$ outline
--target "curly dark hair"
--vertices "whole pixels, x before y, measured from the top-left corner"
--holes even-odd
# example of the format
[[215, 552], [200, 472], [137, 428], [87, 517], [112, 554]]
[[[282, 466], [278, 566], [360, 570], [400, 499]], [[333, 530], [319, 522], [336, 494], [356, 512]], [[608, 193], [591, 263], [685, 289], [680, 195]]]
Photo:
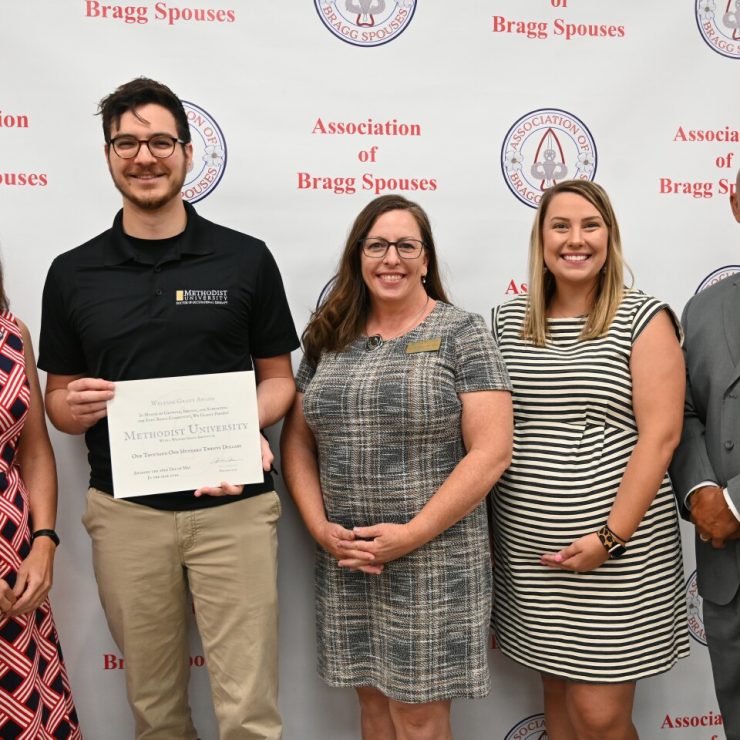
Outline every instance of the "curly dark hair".
[[144, 77], [138, 77], [120, 86], [112, 93], [106, 96], [100, 101], [97, 114], [101, 115], [105, 141], [109, 144], [112, 125], [118, 125], [123, 114], [129, 111], [136, 115], [136, 109], [146, 104], [157, 104], [169, 111], [174, 117], [177, 130], [178, 138], [186, 144], [191, 141], [191, 135], [186, 113], [180, 100], [169, 87], [154, 80]]

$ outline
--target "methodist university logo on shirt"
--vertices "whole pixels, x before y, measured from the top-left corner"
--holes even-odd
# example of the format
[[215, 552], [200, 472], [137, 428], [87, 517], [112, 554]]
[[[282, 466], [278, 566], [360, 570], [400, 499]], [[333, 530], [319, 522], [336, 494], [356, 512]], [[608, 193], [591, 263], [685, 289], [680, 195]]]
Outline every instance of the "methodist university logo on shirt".
[[228, 289], [179, 289], [175, 291], [176, 305], [228, 305]]
[[704, 41], [715, 51], [723, 56], [735, 59], [740, 59], [740, 0], [696, 0], [695, 13], [699, 30]]
[[314, 0], [315, 7], [321, 20], [328, 30], [341, 40], [354, 45], [364, 47], [378, 46], [394, 40], [408, 27], [416, 8], [416, 0]]
[[193, 150], [193, 166], [186, 176], [182, 191], [183, 198], [191, 203], [196, 203], [206, 197], [217, 187], [225, 171], [227, 156], [227, 149], [224, 135], [213, 117], [203, 109], [192, 103], [183, 100], [182, 103], [186, 113], [190, 128]]

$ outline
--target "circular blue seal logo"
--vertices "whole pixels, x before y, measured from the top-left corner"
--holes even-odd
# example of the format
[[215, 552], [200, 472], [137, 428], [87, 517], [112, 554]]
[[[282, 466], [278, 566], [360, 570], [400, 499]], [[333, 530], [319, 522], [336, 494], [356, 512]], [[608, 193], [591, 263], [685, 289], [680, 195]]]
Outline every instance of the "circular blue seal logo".
[[697, 575], [695, 570], [687, 580], [686, 587], [686, 599], [689, 633], [696, 641], [705, 646], [707, 645], [706, 637], [702, 612], [702, 599], [698, 592]]
[[186, 113], [190, 128], [193, 150], [193, 162], [182, 189], [183, 198], [191, 203], [196, 203], [211, 193], [219, 183], [223, 175], [227, 159], [227, 150], [225, 138], [220, 128], [211, 115], [197, 105], [183, 100], [182, 103]]
[[740, 0], [696, 0], [695, 9], [696, 21], [702, 38], [715, 52], [729, 58], [740, 59]]
[[505, 740], [547, 740], [548, 736], [546, 731], [544, 714], [535, 714], [523, 720], [511, 729], [505, 737]]
[[712, 286], [728, 277], [730, 277], [740, 272], [740, 265], [726, 265], [715, 270], [704, 278], [695, 291], [695, 295], [703, 290]]
[[415, 12], [417, 0], [314, 0], [315, 7], [321, 20], [328, 30], [338, 38], [352, 45], [363, 47], [379, 46], [395, 39], [408, 27]]
[[501, 150], [501, 165], [504, 178], [511, 192], [524, 204], [536, 208], [544, 191], [559, 181], [570, 179], [594, 180], [597, 166], [597, 153], [594, 139], [585, 124], [577, 117], [566, 111], [554, 108], [537, 109], [524, 115], [512, 125], [504, 139]]

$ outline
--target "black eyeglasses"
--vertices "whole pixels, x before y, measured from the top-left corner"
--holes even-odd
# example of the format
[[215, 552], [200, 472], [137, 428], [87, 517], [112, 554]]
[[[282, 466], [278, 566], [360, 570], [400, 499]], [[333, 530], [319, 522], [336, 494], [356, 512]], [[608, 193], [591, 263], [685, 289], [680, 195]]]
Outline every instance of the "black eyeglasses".
[[176, 144], [185, 144], [185, 142], [177, 138], [164, 134], [157, 134], [148, 139], [138, 139], [132, 136], [126, 135], [118, 136], [110, 140], [109, 143], [119, 158], [128, 159], [134, 159], [138, 154], [142, 144], [146, 144], [148, 149], [152, 156], [161, 159], [168, 158], [173, 154]]
[[424, 247], [424, 243], [420, 240], [409, 238], [404, 238], [394, 242], [378, 237], [371, 237], [362, 239], [358, 242], [364, 254], [369, 258], [378, 259], [384, 258], [391, 246], [395, 247], [398, 255], [403, 259], [414, 259], [420, 256]]

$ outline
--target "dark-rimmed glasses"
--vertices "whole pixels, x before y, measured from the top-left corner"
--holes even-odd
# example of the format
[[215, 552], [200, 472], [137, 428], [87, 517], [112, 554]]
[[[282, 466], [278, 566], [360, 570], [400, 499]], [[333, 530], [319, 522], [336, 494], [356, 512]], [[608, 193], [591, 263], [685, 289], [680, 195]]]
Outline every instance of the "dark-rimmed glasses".
[[138, 154], [142, 144], [146, 144], [149, 151], [155, 158], [162, 159], [170, 157], [174, 152], [176, 144], [184, 144], [185, 142], [177, 138], [164, 134], [157, 134], [148, 139], [138, 139], [135, 137], [127, 135], [118, 136], [110, 140], [109, 143], [118, 157], [125, 159], [134, 159]]
[[378, 237], [371, 237], [359, 240], [359, 244], [365, 256], [374, 259], [381, 259], [385, 257], [390, 247], [394, 246], [399, 257], [403, 259], [414, 259], [419, 257], [423, 251], [424, 245], [422, 241], [411, 238], [404, 238], [394, 242]]

